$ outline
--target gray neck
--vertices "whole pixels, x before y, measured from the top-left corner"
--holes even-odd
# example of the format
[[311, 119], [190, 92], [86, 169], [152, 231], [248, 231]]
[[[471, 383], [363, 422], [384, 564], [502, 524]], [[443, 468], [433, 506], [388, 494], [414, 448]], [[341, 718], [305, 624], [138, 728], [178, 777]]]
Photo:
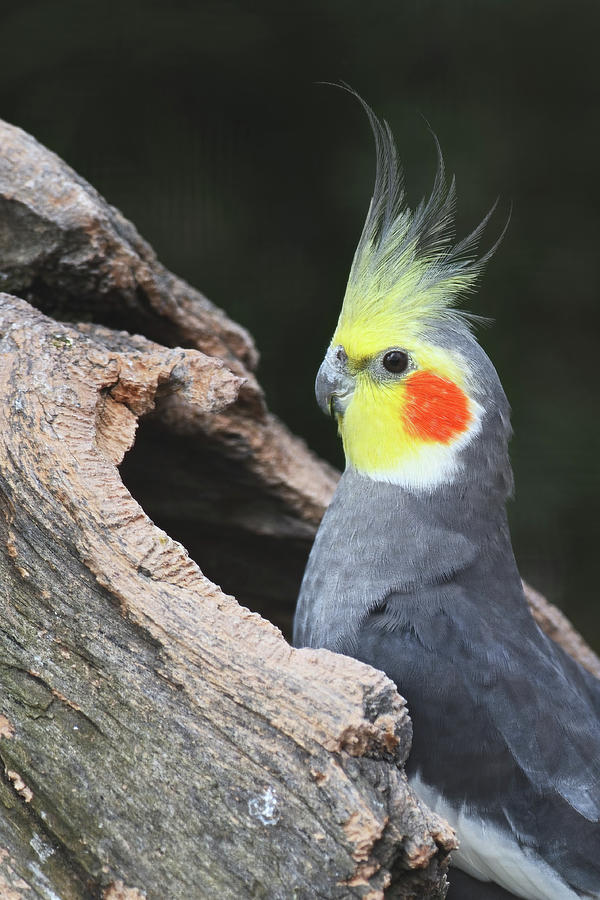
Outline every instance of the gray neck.
[[375, 481], [348, 468], [343, 475], [316, 537], [301, 588], [296, 618], [294, 641], [301, 645], [322, 646], [349, 652], [348, 636], [358, 632], [361, 620], [391, 593], [405, 594], [408, 598], [433, 585], [447, 584], [465, 570], [476, 566], [484, 579], [486, 566], [494, 569], [499, 560], [511, 564], [517, 579], [506, 518], [505, 503], [512, 490], [512, 475], [507, 455], [508, 411], [502, 405], [493, 404], [487, 408], [480, 435], [461, 451], [461, 470], [455, 480], [425, 491], [409, 490], [401, 486]]

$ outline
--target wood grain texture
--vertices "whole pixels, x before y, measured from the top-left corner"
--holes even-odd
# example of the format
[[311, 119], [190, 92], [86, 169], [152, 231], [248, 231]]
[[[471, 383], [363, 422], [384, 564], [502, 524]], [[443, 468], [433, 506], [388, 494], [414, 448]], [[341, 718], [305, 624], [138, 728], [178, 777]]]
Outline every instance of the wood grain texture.
[[[337, 472], [311, 454], [303, 441], [289, 432], [268, 410], [254, 372], [258, 357], [251, 335], [194, 288], [165, 269], [133, 226], [65, 163], [22, 130], [0, 120], [0, 288], [19, 295], [56, 320], [110, 327], [104, 339], [118, 349], [120, 329], [143, 335], [163, 346], [193, 348], [224, 361], [230, 370], [243, 379], [236, 403], [217, 413], [180, 403], [174, 394], [160, 416], [146, 416], [137, 443], [122, 469], [126, 483], [150, 514], [179, 538], [213, 578], [289, 631], [298, 585], [314, 533], [337, 481]], [[233, 559], [229, 549], [232, 543], [238, 548]]]
[[158, 392], [170, 416], [168, 396], [188, 415], [217, 413], [236, 401], [242, 382], [219, 361], [192, 350], [171, 349], [120, 334], [116, 350], [105, 329], [62, 327], [18, 298], [0, 295], [1, 500], [3, 615], [1, 645], [3, 801], [10, 814], [0, 821], [0, 844], [13, 874], [43, 897], [45, 885], [61, 898], [94, 896], [118, 882], [151, 898], [174, 897], [383, 897], [442, 896], [444, 864], [454, 839], [449, 827], [429, 814], [409, 790], [401, 767], [410, 747], [411, 725], [403, 702], [386, 676], [353, 660], [324, 652], [292, 650], [269, 622], [239, 606], [201, 573], [182, 547], [154, 525], [124, 487], [116, 466], [134, 438], [136, 417], [151, 410]]

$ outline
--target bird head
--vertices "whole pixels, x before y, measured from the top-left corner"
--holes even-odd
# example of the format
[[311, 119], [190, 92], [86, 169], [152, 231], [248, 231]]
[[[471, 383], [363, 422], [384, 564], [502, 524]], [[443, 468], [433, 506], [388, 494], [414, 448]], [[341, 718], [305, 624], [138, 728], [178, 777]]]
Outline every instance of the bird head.
[[491, 213], [467, 238], [455, 244], [453, 237], [455, 184], [446, 182], [443, 160], [438, 143], [438, 167], [431, 195], [412, 211], [406, 204], [401, 172], [391, 131], [359, 97], [370, 119], [376, 142], [377, 164], [374, 192], [352, 265], [338, 324], [316, 380], [316, 393], [320, 408], [336, 417], [348, 466], [371, 478], [423, 489], [455, 478], [461, 467], [461, 451], [479, 437], [488, 407], [500, 418], [501, 439], [505, 445], [508, 432], [508, 408], [495, 370], [470, 331], [474, 317], [455, 308], [462, 295], [472, 290], [493, 249], [478, 259], [475, 247]]

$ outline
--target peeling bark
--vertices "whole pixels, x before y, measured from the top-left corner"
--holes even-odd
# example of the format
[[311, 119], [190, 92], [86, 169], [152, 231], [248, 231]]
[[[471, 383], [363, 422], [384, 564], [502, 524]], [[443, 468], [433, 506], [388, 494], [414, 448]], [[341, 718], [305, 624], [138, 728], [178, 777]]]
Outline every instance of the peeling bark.
[[[169, 897], [362, 897], [370, 895], [414, 896], [415, 886], [441, 898], [444, 869], [453, 834], [424, 808], [408, 788], [401, 766], [410, 746], [410, 722], [403, 702], [385, 676], [354, 661], [328, 653], [291, 650], [273, 625], [241, 607], [202, 574], [183, 548], [152, 523], [121, 482], [117, 465], [134, 439], [136, 418], [152, 410], [158, 397], [164, 418], [217, 415], [237, 402], [243, 382], [220, 361], [193, 350], [170, 349], [98, 327], [60, 326], [18, 298], [0, 295], [2, 476], [1, 481], [4, 608], [0, 673], [3, 689], [0, 753], [4, 772], [3, 801], [10, 813], [0, 824], [0, 844], [10, 856], [10, 870], [39, 896], [51, 889], [59, 897], [117, 896], [117, 883], [160, 899], [167, 884]], [[414, 855], [415, 839], [423, 853]]]

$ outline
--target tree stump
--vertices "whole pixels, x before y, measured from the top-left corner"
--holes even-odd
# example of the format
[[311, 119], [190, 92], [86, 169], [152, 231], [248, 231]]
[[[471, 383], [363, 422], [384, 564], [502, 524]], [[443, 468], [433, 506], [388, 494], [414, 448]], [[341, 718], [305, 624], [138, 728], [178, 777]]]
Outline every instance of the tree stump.
[[[288, 629], [299, 578], [314, 532], [338, 477], [269, 413], [255, 378], [256, 352], [249, 336], [200, 294], [164, 269], [133, 227], [65, 164], [19, 129], [0, 123], [0, 271], [5, 294], [0, 294], [0, 563], [2, 598], [0, 636], [0, 898], [21, 898], [175, 898], [442, 898], [454, 833], [409, 790], [402, 767], [410, 748], [411, 725], [404, 702], [385, 675], [342, 655], [290, 648], [272, 621]], [[217, 580], [272, 622], [248, 610], [216, 585]], [[562, 638], [569, 628], [552, 621]], [[541, 619], [549, 608], [538, 600]]]

